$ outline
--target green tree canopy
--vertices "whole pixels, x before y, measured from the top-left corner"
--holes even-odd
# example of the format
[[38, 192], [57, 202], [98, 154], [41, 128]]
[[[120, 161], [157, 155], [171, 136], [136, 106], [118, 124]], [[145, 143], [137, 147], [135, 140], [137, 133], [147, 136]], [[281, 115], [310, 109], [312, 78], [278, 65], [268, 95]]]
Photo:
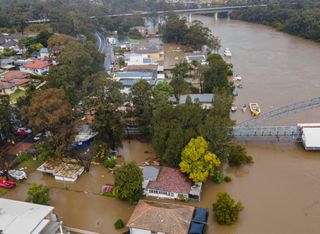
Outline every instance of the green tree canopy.
[[97, 109], [95, 113], [95, 117], [93, 123], [93, 129], [98, 132], [98, 140], [106, 144], [108, 148], [114, 150], [118, 147], [122, 145], [122, 140], [124, 139], [125, 133], [126, 123], [124, 113], [120, 111], [120, 107], [123, 105], [125, 98], [121, 91], [122, 86], [121, 83], [110, 80], [105, 79], [103, 85], [101, 82], [101, 89], [96, 89], [96, 94], [98, 94], [96, 103]]
[[239, 213], [244, 209], [244, 207], [241, 202], [234, 203], [236, 202], [231, 198], [229, 194], [224, 192], [220, 192], [217, 196], [217, 200], [213, 203], [213, 208], [214, 216], [217, 222], [222, 225], [230, 225], [236, 222], [238, 218]]
[[142, 171], [136, 163], [132, 162], [131, 162], [121, 166], [121, 167], [116, 170], [115, 175], [115, 179], [114, 192], [116, 197], [122, 200], [128, 200], [133, 203], [139, 201], [143, 193], [142, 184], [143, 180], [143, 176]]
[[29, 202], [37, 204], [45, 205], [48, 204], [48, 203], [50, 199], [50, 190], [47, 186], [43, 185], [38, 185], [34, 183], [29, 187], [28, 192], [28, 193], [26, 201]]
[[134, 116], [136, 117], [137, 125], [140, 131], [144, 136], [146, 139], [150, 138], [151, 132], [151, 126], [152, 112], [154, 104], [152, 87], [148, 82], [144, 80], [141, 80], [133, 86], [131, 90], [132, 100], [134, 112]]
[[203, 137], [199, 136], [199, 137], [191, 139], [187, 146], [186, 146], [182, 152], [181, 159], [181, 163], [179, 164], [181, 172], [188, 174], [190, 179], [197, 183], [200, 182], [204, 182], [208, 176], [212, 176], [216, 167], [219, 167], [220, 162], [216, 155], [212, 153], [207, 151], [208, 147], [208, 143], [206, 141]]

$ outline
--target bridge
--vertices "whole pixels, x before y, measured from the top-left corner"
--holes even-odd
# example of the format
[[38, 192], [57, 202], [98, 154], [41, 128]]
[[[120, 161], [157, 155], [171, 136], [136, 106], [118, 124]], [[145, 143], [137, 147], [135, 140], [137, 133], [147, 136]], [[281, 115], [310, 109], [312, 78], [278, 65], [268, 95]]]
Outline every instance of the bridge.
[[134, 16], [139, 15], [143, 16], [154, 15], [164, 15], [168, 14], [172, 12], [179, 14], [203, 14], [212, 13], [225, 12], [229, 12], [235, 10], [250, 8], [259, 6], [261, 7], [265, 7], [268, 5], [264, 4], [253, 4], [249, 5], [248, 4], [244, 5], [226, 6], [215, 7], [205, 8], [182, 9], [169, 11], [154, 11], [156, 12], [148, 11], [134, 12], [118, 14], [108, 15], [104, 16], [107, 17], [115, 17]]
[[251, 119], [243, 122], [234, 127], [234, 136], [239, 139], [251, 138], [258, 137], [264, 137], [262, 138], [271, 137], [277, 137], [275, 138], [284, 137], [290, 137], [296, 140], [300, 140], [301, 136], [301, 132], [298, 126], [276, 126], [268, 125], [268, 123], [281, 118], [291, 115], [300, 111], [313, 109], [320, 107], [320, 97], [315, 98], [291, 104], [274, 110], [261, 115], [257, 118]]

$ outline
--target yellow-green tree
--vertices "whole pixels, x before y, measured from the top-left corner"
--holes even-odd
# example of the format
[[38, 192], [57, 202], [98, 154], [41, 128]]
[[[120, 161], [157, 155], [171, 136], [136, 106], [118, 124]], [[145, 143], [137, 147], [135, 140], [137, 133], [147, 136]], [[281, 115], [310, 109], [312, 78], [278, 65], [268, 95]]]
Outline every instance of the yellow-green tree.
[[203, 137], [199, 136], [199, 137], [191, 139], [187, 146], [183, 150], [181, 159], [181, 163], [179, 164], [181, 172], [189, 174], [189, 178], [195, 182], [204, 182], [208, 176], [212, 176], [214, 172], [214, 169], [220, 165], [220, 162], [216, 155], [212, 153], [207, 151], [208, 147], [208, 143]]

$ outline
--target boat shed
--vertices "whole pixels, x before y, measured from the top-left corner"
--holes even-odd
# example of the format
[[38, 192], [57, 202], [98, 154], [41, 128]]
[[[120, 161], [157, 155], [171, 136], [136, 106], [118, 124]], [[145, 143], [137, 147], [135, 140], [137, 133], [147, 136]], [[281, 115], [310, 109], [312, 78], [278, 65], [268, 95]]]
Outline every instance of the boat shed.
[[318, 127], [303, 127], [302, 130], [302, 140], [305, 150], [320, 150], [320, 126]]

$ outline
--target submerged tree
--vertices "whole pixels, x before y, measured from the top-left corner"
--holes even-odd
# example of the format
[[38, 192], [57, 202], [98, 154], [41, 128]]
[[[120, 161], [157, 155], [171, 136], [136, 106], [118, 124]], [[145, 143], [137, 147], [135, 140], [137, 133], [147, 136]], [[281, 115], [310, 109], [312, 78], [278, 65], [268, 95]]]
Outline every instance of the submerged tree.
[[48, 204], [48, 203], [50, 199], [50, 189], [45, 185], [38, 185], [34, 183], [29, 187], [28, 191], [28, 195], [26, 201], [29, 202], [37, 204], [45, 205]]
[[132, 203], [138, 202], [141, 197], [142, 197], [143, 193], [142, 185], [143, 179], [143, 175], [141, 170], [137, 164], [133, 162], [131, 162], [121, 166], [121, 167], [116, 170], [115, 174], [115, 178], [114, 193], [116, 197], [122, 200], [128, 200]]

